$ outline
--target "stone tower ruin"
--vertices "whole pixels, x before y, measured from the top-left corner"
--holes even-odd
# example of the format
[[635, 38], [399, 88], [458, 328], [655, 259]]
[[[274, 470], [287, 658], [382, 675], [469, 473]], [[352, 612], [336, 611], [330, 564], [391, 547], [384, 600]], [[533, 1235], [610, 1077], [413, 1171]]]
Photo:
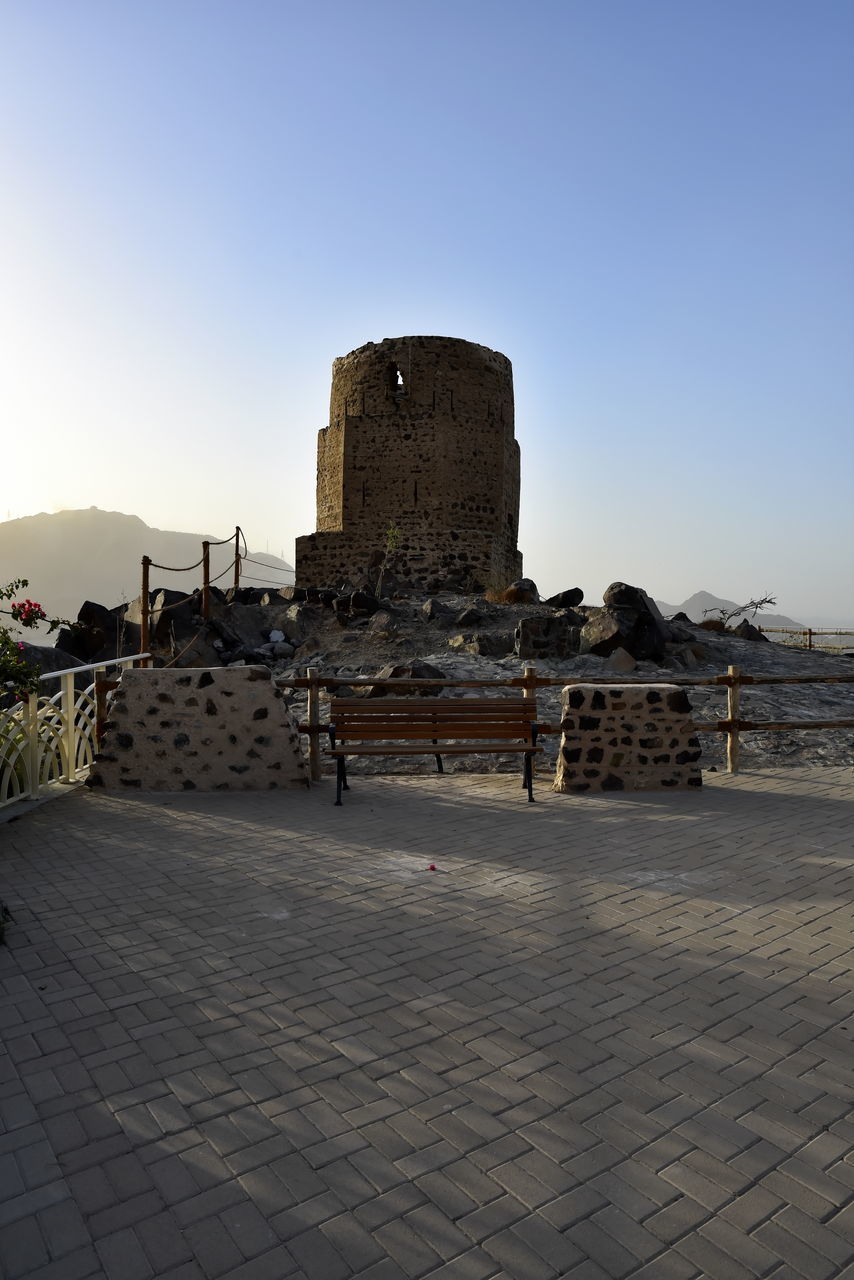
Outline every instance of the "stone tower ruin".
[[333, 361], [329, 425], [318, 432], [317, 532], [296, 539], [296, 583], [300, 586], [338, 586], [376, 576], [386, 550], [389, 526], [400, 532], [386, 568], [400, 583], [424, 590], [502, 586], [522, 576], [522, 557], [517, 548], [520, 483], [520, 452], [514, 436], [514, 407], [511, 363], [503, 354], [467, 341], [436, 336], [411, 336], [369, 343]]

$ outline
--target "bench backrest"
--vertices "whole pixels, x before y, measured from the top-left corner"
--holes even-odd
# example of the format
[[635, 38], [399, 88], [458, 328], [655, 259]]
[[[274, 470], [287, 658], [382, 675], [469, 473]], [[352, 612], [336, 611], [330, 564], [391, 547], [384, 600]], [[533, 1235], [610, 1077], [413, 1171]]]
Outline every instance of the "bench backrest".
[[332, 698], [330, 704], [330, 721], [339, 740], [460, 740], [531, 739], [536, 718], [536, 705], [533, 699], [507, 698], [407, 698]]

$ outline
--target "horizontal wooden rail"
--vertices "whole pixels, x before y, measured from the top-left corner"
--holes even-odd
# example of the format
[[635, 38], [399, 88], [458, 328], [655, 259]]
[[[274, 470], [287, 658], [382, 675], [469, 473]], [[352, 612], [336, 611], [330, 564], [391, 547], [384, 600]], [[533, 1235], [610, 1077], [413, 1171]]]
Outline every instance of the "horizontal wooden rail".
[[721, 732], [728, 733], [744, 731], [759, 731], [766, 730], [773, 731], [806, 730], [822, 728], [854, 728], [854, 719], [814, 720], [779, 721], [751, 721], [739, 719], [735, 720], [724, 719], [710, 722], [694, 722], [693, 728], [699, 732]]
[[[504, 679], [381, 679], [374, 677], [309, 676], [301, 677], [277, 677], [276, 682], [281, 688], [316, 688], [330, 690], [346, 687], [354, 688], [377, 686], [388, 690], [419, 688], [491, 688], [495, 687], [530, 688], [563, 687], [574, 684], [607, 685], [646, 685], [653, 683], [649, 678], [637, 677], [572, 675], [557, 677], [508, 677]], [[725, 686], [755, 684], [844, 683], [854, 683], [854, 672], [848, 674], [789, 676], [743, 674], [735, 677], [727, 673], [710, 676], [668, 676], [657, 682], [683, 686]]]

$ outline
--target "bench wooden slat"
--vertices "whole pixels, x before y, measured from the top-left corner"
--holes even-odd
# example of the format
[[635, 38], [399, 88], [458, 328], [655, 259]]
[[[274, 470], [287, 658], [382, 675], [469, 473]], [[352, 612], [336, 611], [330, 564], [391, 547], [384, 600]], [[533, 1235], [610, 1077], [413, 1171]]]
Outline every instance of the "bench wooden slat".
[[341, 742], [351, 740], [394, 741], [411, 739], [433, 741], [468, 739], [476, 742], [484, 738], [499, 738], [531, 740], [532, 734], [529, 726], [499, 724], [486, 722], [475, 727], [481, 732], [474, 733], [474, 728], [471, 724], [457, 725], [412, 725], [402, 726], [387, 725], [355, 726], [349, 722], [345, 729], [341, 722], [335, 725], [336, 740]]
[[504, 742], [480, 742], [471, 745], [451, 744], [442, 744], [434, 747], [401, 743], [388, 750], [374, 746], [355, 744], [338, 746], [334, 749], [328, 749], [326, 753], [331, 756], [370, 755], [392, 755], [417, 754], [426, 755], [437, 754], [441, 755], [462, 754], [474, 755], [484, 753], [499, 753], [503, 754], [516, 753], [543, 752], [542, 746], [521, 745], [509, 745]]
[[470, 719], [477, 720], [487, 718], [531, 721], [536, 719], [536, 707], [512, 707], [491, 706], [455, 707], [451, 704], [441, 708], [387, 708], [382, 711], [360, 707], [343, 707], [333, 703], [330, 709], [330, 720], [342, 719], [361, 721], [386, 721], [400, 719], [409, 722], [421, 720], [461, 720]]
[[512, 698], [329, 698], [332, 707], [343, 707], [348, 710], [355, 709], [378, 714], [392, 710], [400, 712], [441, 712], [447, 708], [468, 709], [475, 710], [481, 707], [498, 707], [504, 710], [511, 710], [518, 707], [533, 707], [534, 703], [533, 699]]

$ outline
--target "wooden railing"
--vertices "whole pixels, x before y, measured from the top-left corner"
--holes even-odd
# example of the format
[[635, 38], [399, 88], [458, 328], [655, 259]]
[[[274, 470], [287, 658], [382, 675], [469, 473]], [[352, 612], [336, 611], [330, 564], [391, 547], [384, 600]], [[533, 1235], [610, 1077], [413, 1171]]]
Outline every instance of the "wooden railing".
[[793, 637], [801, 637], [803, 643], [791, 641], [792, 647], [803, 647], [810, 650], [817, 649], [832, 653], [848, 646], [815, 644], [814, 637], [837, 636], [842, 636], [854, 638], [854, 626], [839, 629], [817, 628], [802, 628], [764, 627], [760, 625], [757, 629], [764, 634], [782, 634]]
[[[235, 589], [239, 588], [241, 564], [240, 543], [243, 531], [237, 525], [233, 537], [215, 542], [202, 540], [202, 557], [191, 566], [177, 567], [157, 564], [146, 555], [142, 557], [140, 602], [141, 616], [141, 649], [148, 651], [150, 644], [151, 616], [150, 583], [150, 569], [155, 568], [169, 573], [189, 572], [202, 567], [202, 585], [201, 616], [207, 621], [210, 613], [210, 588], [212, 581], [210, 574], [210, 548], [235, 541], [233, 559], [217, 577], [222, 578], [233, 571], [233, 584]], [[164, 606], [159, 610], [160, 614], [177, 607], [193, 597], [191, 592], [180, 600]]]
[[[279, 687], [307, 689], [308, 695], [306, 722], [298, 727], [308, 736], [310, 776], [315, 781], [321, 778], [321, 737], [327, 731], [320, 714], [320, 694], [322, 690], [333, 691], [343, 686], [354, 688], [376, 686], [400, 692], [430, 688], [490, 688], [507, 687], [521, 689], [526, 697], [536, 697], [536, 689], [584, 683], [606, 686], [618, 684], [649, 684], [649, 680], [637, 677], [592, 677], [584, 675], [553, 677], [537, 676], [534, 666], [525, 666], [522, 676], [492, 679], [378, 679], [374, 677], [343, 678], [335, 675], [324, 676], [315, 668], [307, 668], [305, 677], [290, 677], [278, 680]], [[726, 673], [709, 676], [668, 676], [666, 683], [687, 687], [722, 686], [727, 689], [727, 715], [722, 719], [706, 722], [694, 721], [694, 730], [702, 733], [719, 732], [726, 736], [727, 772], [738, 772], [741, 733], [752, 731], [782, 731], [845, 728], [854, 728], [854, 718], [760, 721], [743, 719], [739, 717], [741, 689], [745, 686], [792, 684], [854, 684], [854, 673], [819, 675], [752, 675], [744, 673], [736, 666], [729, 666]], [[561, 726], [547, 722], [539, 724], [540, 733], [558, 733]]]

